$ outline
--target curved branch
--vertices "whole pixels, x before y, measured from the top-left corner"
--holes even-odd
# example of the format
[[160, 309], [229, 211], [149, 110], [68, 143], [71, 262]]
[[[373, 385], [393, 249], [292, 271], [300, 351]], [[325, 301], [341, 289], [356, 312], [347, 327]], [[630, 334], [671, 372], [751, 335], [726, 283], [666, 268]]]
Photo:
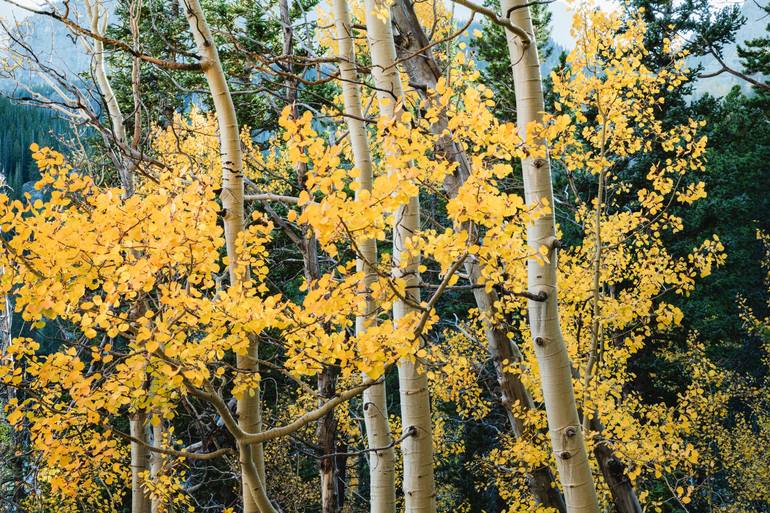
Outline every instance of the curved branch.
[[725, 72], [733, 75], [753, 85], [758, 88], [768, 91], [770, 91], [770, 84], [764, 83], [757, 80], [746, 74], [728, 66], [716, 50], [712, 48], [710, 52], [715, 58], [721, 66], [721, 69], [714, 72], [699, 74], [697, 78], [710, 78], [715, 77]]
[[262, 443], [280, 437], [286, 436], [323, 417], [331, 411], [337, 406], [361, 394], [365, 390], [377, 382], [372, 380], [367, 380], [362, 384], [352, 388], [335, 396], [316, 409], [302, 415], [287, 425], [273, 428], [268, 430], [257, 433], [252, 433], [242, 432], [239, 442], [246, 444], [253, 444]]
[[515, 35], [521, 40], [523, 46], [526, 47], [531, 44], [531, 39], [529, 35], [525, 30], [518, 26], [513, 24], [508, 20], [498, 15], [494, 10], [467, 0], [453, 0], [454, 2], [486, 17], [493, 23], [498, 25], [508, 30]]
[[167, 69], [194, 71], [201, 71], [203, 66], [199, 63], [184, 63], [164, 60], [148, 55], [136, 50], [130, 45], [122, 41], [110, 38], [96, 33], [75, 23], [67, 17], [51, 11], [41, 10], [19, 3], [14, 0], [3, 0], [14, 6], [34, 14], [49, 17], [60, 22], [78, 34], [95, 40], [107, 45], [123, 51], [141, 60], [158, 66]]
[[182, 450], [167, 449], [149, 444], [142, 440], [113, 428], [113, 432], [119, 436], [129, 441], [140, 445], [152, 452], [163, 454], [175, 457], [199, 460], [211, 460], [229, 454], [236, 454], [232, 448], [224, 448], [214, 451], [206, 453], [198, 453]]
[[185, 379], [185, 384], [188, 390], [193, 396], [206, 401], [213, 405], [222, 418], [224, 424], [239, 444], [251, 445], [261, 443], [291, 434], [326, 415], [337, 406], [361, 394], [365, 390], [379, 381], [373, 380], [367, 380], [361, 384], [335, 396], [317, 408], [298, 417], [288, 424], [256, 433], [247, 432], [241, 429], [223, 399], [215, 392], [209, 388], [205, 391], [194, 386]]

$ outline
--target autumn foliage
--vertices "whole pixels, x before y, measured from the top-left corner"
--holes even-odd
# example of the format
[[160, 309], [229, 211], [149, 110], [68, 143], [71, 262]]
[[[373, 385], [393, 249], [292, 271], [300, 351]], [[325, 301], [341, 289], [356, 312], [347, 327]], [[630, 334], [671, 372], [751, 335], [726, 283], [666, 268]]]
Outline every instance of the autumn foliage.
[[[671, 63], [661, 70], [648, 69], [643, 18], [577, 6], [572, 31], [577, 42], [562, 67], [552, 72], [553, 110], [524, 128], [494, 115], [496, 100], [465, 45], [436, 47], [436, 58], [452, 69], [428, 91], [416, 91], [402, 72], [405, 94], [394, 118], [375, 115], [364, 129], [373, 160], [373, 184], [364, 191], [337, 95], [326, 111], [313, 113], [294, 104], [284, 107], [269, 140], [256, 142], [247, 126], [240, 131], [247, 220], [228, 256], [221, 201], [220, 127], [214, 114], [197, 106], [152, 129], [151, 163], [137, 171], [133, 195], [76, 167], [62, 153], [33, 145], [30, 149], [40, 172], [35, 194], [18, 201], [0, 195], [2, 241], [0, 288], [24, 323], [38, 330], [54, 325], [59, 341], [44, 348], [30, 331], [3, 347], [0, 377], [15, 394], [6, 403], [6, 420], [25, 437], [35, 465], [34, 482], [29, 483], [23, 511], [123, 512], [131, 493], [131, 444], [148, 445], [158, 465], [142, 474], [142, 489], [161, 511], [208, 511], [192, 498], [196, 479], [207, 479], [202, 463], [232, 474], [222, 486], [237, 487], [242, 446], [265, 446], [265, 492], [282, 511], [314, 511], [319, 499], [314, 473], [300, 473], [298, 439], [313, 447], [324, 416], [331, 414], [349, 490], [365, 490], [363, 466], [376, 464], [377, 456], [367, 452], [360, 395], [376, 382], [395, 388], [392, 376], [398, 361], [414, 362], [429, 382], [434, 465], [473, 474], [471, 488], [495, 488], [505, 512], [555, 511], [536, 502], [529, 485], [538, 468], [556, 472], [544, 402], [542, 377], [532, 342], [527, 303], [544, 300], [528, 292], [527, 261], [557, 262], [561, 324], [587, 451], [602, 510], [611, 509], [614, 498], [593, 454], [604, 443], [625, 463], [624, 474], [646, 511], [682, 511], [708, 500], [702, 484], [728, 466], [742, 505], [717, 511], [742, 512], [768, 493], [766, 470], [752, 454], [756, 439], [747, 425], [756, 421], [763, 444], [770, 439], [766, 397], [757, 381], [730, 386], [732, 378], [710, 362], [695, 332], [686, 346], [664, 356], [688, 369], [689, 383], [664, 401], [643, 396], [636, 358], [659, 350], [656, 340], [679, 327], [684, 315], [673, 298], [686, 298], [726, 257], [720, 237], [712, 235], [684, 253], [670, 244], [685, 227], [680, 213], [708, 195], [700, 178], [708, 142], [695, 118], [671, 127], [656, 116], [668, 92], [686, 84], [690, 71], [675, 40], [664, 50]], [[488, 450], [470, 450], [466, 433], [478, 426], [503, 425], [485, 336], [490, 327], [504, 331], [518, 358], [495, 363], [524, 386], [533, 404], [507, 404], [521, 432], [506, 426], [489, 431]], [[558, 204], [526, 202], [520, 186], [520, 159], [549, 159], [566, 192]], [[395, 262], [390, 244], [400, 214], [413, 197], [420, 197], [422, 221]], [[264, 429], [250, 432], [238, 425], [234, 402], [250, 395], [263, 403]], [[476, 511], [473, 504], [437, 472], [436, 501], [441, 511]], [[436, 150], [446, 136], [461, 148], [471, 173], [451, 195], [444, 186], [459, 170], [456, 158]], [[555, 213], [559, 242], [532, 246], [526, 234], [534, 221]], [[443, 11], [418, 10], [418, 17], [442, 38], [457, 30]], [[136, 440], [125, 420], [139, 415], [163, 436]], [[389, 420], [395, 451], [410, 433], [393, 408]], [[727, 427], [724, 412], [739, 396], [750, 412]], [[307, 263], [310, 244], [315, 245], [319, 274], [297, 271], [291, 261]], [[471, 299], [474, 288], [496, 295], [497, 301], [485, 312]], [[655, 154], [643, 176], [629, 174], [626, 162]], [[745, 308], [746, 327], [766, 335], [767, 323]], [[259, 350], [255, 372], [237, 365], [255, 343]], [[326, 396], [315, 380], [332, 369], [336, 388]], [[362, 262], [361, 246], [375, 240], [378, 261]], [[372, 90], [363, 89], [363, 104], [378, 112]], [[239, 498], [231, 498], [216, 511], [240, 510]], [[393, 304], [409, 305], [407, 313], [394, 319]], [[469, 282], [468, 263], [478, 266], [478, 280]], [[344, 511], [363, 511], [351, 496]], [[354, 41], [359, 55], [368, 52], [363, 38]], [[414, 302], [410, 283], [417, 283], [421, 299]], [[366, 330], [356, 330], [356, 317], [367, 319]], [[395, 483], [405, 470], [396, 463]], [[332, 50], [334, 37], [321, 31]]]

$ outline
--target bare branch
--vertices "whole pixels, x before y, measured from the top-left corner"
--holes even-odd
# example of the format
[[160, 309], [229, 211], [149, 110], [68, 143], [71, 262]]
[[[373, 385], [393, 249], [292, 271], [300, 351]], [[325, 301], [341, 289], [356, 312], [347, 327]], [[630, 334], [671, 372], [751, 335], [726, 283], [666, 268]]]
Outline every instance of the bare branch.
[[268, 193], [261, 193], [257, 194], [250, 194], [244, 195], [244, 201], [268, 201], [286, 203], [295, 205], [299, 203], [299, 198], [291, 196], [280, 195], [276, 194]]
[[714, 48], [710, 48], [710, 52], [715, 58], [721, 66], [721, 69], [714, 72], [700, 74], [697, 78], [710, 78], [715, 77], [725, 72], [733, 75], [763, 90], [770, 91], [770, 84], [758, 81], [750, 76], [727, 65], [719, 53]]
[[167, 449], [149, 444], [142, 440], [118, 430], [113, 429], [113, 432], [120, 437], [142, 446], [153, 452], [167, 455], [175, 457], [206, 461], [218, 458], [227, 454], [236, 454], [232, 448], [224, 448], [214, 451], [206, 453], [201, 453], [191, 452], [187, 450], [180, 450]]
[[503, 18], [497, 14], [494, 10], [467, 0], [453, 0], [454, 2], [486, 17], [493, 23], [498, 25], [510, 31], [520, 39], [524, 47], [531, 45], [531, 40], [529, 34], [523, 29], [513, 24], [507, 19]]
[[32, 13], [52, 18], [62, 23], [76, 33], [101, 42], [107, 45], [126, 52], [143, 61], [168, 69], [192, 71], [201, 71], [203, 68], [200, 63], [186, 63], [164, 60], [139, 52], [130, 45], [122, 41], [110, 38], [96, 33], [75, 23], [67, 17], [53, 11], [39, 10], [27, 5], [19, 3], [14, 0], [2, 0], [7, 3]]

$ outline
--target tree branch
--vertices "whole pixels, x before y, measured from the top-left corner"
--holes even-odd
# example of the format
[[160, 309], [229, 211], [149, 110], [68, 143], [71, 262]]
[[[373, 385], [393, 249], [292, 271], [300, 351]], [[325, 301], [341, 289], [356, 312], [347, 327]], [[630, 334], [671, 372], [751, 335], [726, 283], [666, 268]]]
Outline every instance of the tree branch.
[[236, 454], [232, 448], [224, 448], [214, 451], [206, 453], [200, 453], [190, 452], [186, 450], [180, 450], [167, 449], [148, 444], [144, 441], [118, 430], [113, 429], [113, 432], [122, 438], [142, 446], [153, 452], [159, 453], [175, 457], [199, 460], [211, 460], [229, 454]]
[[721, 66], [721, 69], [710, 73], [699, 74], [698, 78], [710, 78], [715, 77], [725, 72], [733, 75], [753, 85], [758, 88], [768, 91], [770, 91], [770, 84], [764, 83], [759, 81], [744, 73], [732, 68], [726, 64], [719, 53], [714, 48], [710, 48], [710, 52], [715, 58]]
[[144, 54], [138, 51], [128, 44], [122, 41], [103, 36], [83, 27], [66, 17], [52, 11], [41, 10], [19, 3], [14, 0], [4, 0], [5, 2], [34, 14], [49, 17], [60, 22], [78, 34], [88, 37], [128, 53], [137, 58], [143, 61], [168, 69], [192, 71], [201, 71], [204, 67], [199, 63], [185, 63], [168, 61]]
[[487, 7], [479, 5], [469, 0], [453, 0], [454, 2], [463, 6], [475, 12], [485, 16], [493, 23], [498, 25], [510, 31], [520, 39], [524, 47], [530, 46], [531, 42], [530, 35], [523, 29], [513, 24], [508, 20], [499, 16], [495, 11]]

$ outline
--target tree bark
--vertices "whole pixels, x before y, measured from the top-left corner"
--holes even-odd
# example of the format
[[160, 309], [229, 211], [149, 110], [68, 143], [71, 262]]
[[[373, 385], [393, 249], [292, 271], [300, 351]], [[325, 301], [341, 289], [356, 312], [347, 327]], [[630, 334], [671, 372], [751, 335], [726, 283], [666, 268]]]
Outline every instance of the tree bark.
[[[355, 167], [359, 170], [357, 195], [362, 191], [371, 191], [373, 178], [372, 160], [363, 118], [360, 95], [359, 77], [356, 68], [356, 59], [348, 0], [335, 0], [334, 4], [339, 56], [341, 60], [339, 67], [342, 84], [344, 107]], [[369, 453], [370, 513], [395, 513], [395, 489], [394, 450], [391, 446], [392, 438], [388, 417], [385, 383], [381, 382], [363, 392], [363, 406], [368, 449], [387, 448]], [[377, 261], [377, 249], [375, 240], [369, 239], [360, 242], [356, 271], [365, 273], [359, 292], [366, 297], [365, 311], [356, 317], [356, 335], [360, 336], [376, 322], [377, 306], [368, 292], [376, 278], [375, 266]]]
[[130, 445], [131, 453], [131, 468], [132, 482], [131, 489], [132, 493], [131, 500], [131, 513], [150, 513], [150, 501], [143, 487], [143, 481], [149, 470], [149, 452], [146, 444], [146, 431], [145, 427], [146, 415], [142, 412], [137, 412], [132, 415], [129, 420], [131, 437], [145, 442], [144, 444], [139, 443], [132, 441]]
[[[341, 509], [342, 502], [339, 493], [338, 471], [337, 466], [338, 461], [336, 457], [332, 456], [336, 451], [337, 420], [333, 411], [319, 419], [316, 432], [319, 450], [319, 466], [321, 481], [322, 513], [338, 513]], [[318, 377], [319, 406], [336, 394], [336, 370], [331, 367], [325, 367]]]
[[[202, 9], [198, 0], [180, 0], [180, 5], [184, 12], [201, 58], [201, 63], [211, 94], [218, 122], [222, 168], [222, 190], [220, 194], [223, 210], [223, 220], [231, 286], [238, 286], [241, 278], [235, 270], [237, 263], [236, 238], [244, 227], [244, 202], [243, 161], [237, 116], [216, 45]], [[239, 444], [242, 475], [242, 496], [245, 513], [265, 513], [275, 511], [266, 496], [263, 445], [259, 444]], [[244, 393], [237, 403], [238, 424], [243, 431], [257, 433], [262, 430], [261, 399], [259, 387], [255, 387], [254, 394]], [[258, 372], [258, 349], [256, 341], [252, 340], [245, 355], [237, 355], [236, 362], [239, 371], [249, 375]]]
[[[92, 67], [94, 76], [106, 106], [112, 129], [114, 139], [118, 147], [118, 152], [124, 152], [128, 142], [125, 126], [125, 119], [120, 107], [116, 96], [107, 75], [104, 54], [104, 45], [102, 41], [96, 38], [91, 41], [93, 62]], [[85, 5], [92, 32], [101, 35], [105, 34], [107, 23], [107, 14], [100, 0], [86, 1]], [[134, 193], [133, 170], [127, 159], [121, 157], [118, 171], [125, 198], [130, 196]]]
[[[528, 289], [531, 294], [547, 294], [546, 301], [528, 300], [529, 323], [541, 376], [541, 382], [553, 450], [568, 512], [598, 513], [599, 509], [595, 486], [587, 457], [583, 432], [580, 423], [574, 396], [569, 355], [564, 343], [559, 320], [556, 272], [557, 251], [554, 211], [532, 222], [527, 231], [528, 244], [536, 253], [543, 244], [549, 248], [548, 262], [532, 258], [528, 259]], [[510, 18], [511, 23], [524, 29], [530, 36], [532, 43], [525, 46], [520, 39], [510, 32], [506, 33], [516, 95], [517, 120], [520, 136], [530, 145], [544, 143], [526, 139], [527, 125], [541, 121], [544, 108], [540, 67], [529, 8], [522, 0], [501, 0], [502, 13]], [[540, 204], [547, 202], [552, 211], [554, 207], [549, 157], [542, 159], [524, 158], [522, 164], [525, 198], [527, 204]]]
[[[159, 452], [152, 452], [150, 455], [150, 477], [154, 483], [162, 472], [165, 456]], [[155, 448], [162, 448], [163, 442], [164, 425], [161, 418], [158, 423], [151, 426], [152, 440], [152, 446]], [[162, 508], [162, 501], [154, 497], [151, 500], [150, 509], [150, 513], [158, 513]]]
[[[477, 307], [482, 315], [489, 352], [494, 365], [500, 390], [500, 400], [505, 410], [515, 437], [520, 439], [524, 430], [523, 422], [512, 412], [515, 404], [526, 410], [535, 408], [531, 397], [518, 376], [506, 370], [503, 362], [519, 362], [523, 359], [520, 351], [495, 320], [496, 316], [494, 306], [499, 299], [495, 291], [488, 292], [483, 288], [475, 288], [473, 292]], [[409, 0], [396, 0], [391, 10], [398, 33], [397, 41], [400, 54], [412, 57], [402, 62], [412, 84], [416, 84], [422, 93], [435, 88], [441, 73], [429, 47], [429, 41]], [[430, 126], [434, 134], [440, 135], [437, 151], [449, 160], [457, 164], [456, 171], [445, 179], [444, 188], [450, 198], [454, 198], [471, 173], [470, 163], [462, 146], [447, 133], [448, 120], [445, 112], [440, 112], [437, 122]], [[538, 503], [563, 513], [566, 509], [563, 499], [550, 468], [544, 466], [533, 470], [528, 476], [529, 489]], [[479, 284], [480, 270], [477, 262], [469, 258], [464, 265], [470, 284]], [[477, 230], [470, 222], [456, 228], [467, 231], [472, 239], [478, 238]]]
[[[402, 441], [401, 449], [403, 457], [403, 486], [406, 513], [435, 513], [436, 509], [430, 400], [426, 374], [419, 372], [414, 361], [402, 360], [398, 365], [401, 410], [403, 433], [413, 433]], [[372, 61], [372, 73], [377, 91], [378, 102], [381, 116], [393, 119], [399, 111], [403, 96], [402, 86], [396, 63], [396, 51], [388, 10], [384, 21], [378, 17], [377, 11], [383, 6], [375, 0], [365, 0], [367, 34]], [[418, 259], [405, 260], [405, 244], [412, 233], [416, 233], [420, 227], [419, 197], [414, 196], [395, 213], [393, 231], [393, 254], [394, 274], [406, 281], [407, 294], [410, 302], [420, 304]], [[402, 300], [397, 300], [392, 311], [395, 323], [413, 310], [410, 304]]]

